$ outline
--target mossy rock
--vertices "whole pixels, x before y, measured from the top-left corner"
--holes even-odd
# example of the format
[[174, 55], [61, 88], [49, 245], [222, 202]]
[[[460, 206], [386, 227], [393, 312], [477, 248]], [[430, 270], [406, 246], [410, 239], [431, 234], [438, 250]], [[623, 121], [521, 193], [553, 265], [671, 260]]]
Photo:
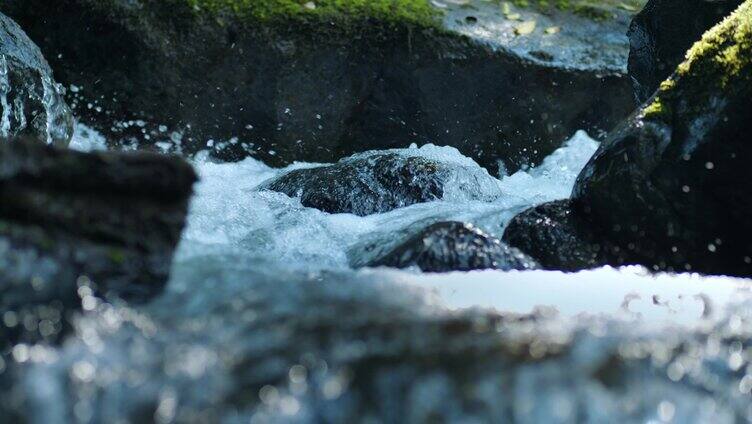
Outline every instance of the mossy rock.
[[743, 0], [723, 0], [710, 2], [702, 0], [651, 0], [641, 12], [633, 19], [628, 33], [630, 40], [629, 72], [634, 84], [636, 98], [641, 103], [650, 98], [659, 87], [660, 83], [667, 79], [684, 59], [686, 51], [707, 31], [727, 16], [741, 4]]
[[685, 60], [644, 106], [609, 136], [579, 177], [573, 194], [581, 208], [596, 225], [607, 231], [609, 238], [630, 249], [637, 260], [659, 269], [686, 270], [747, 276], [752, 275], [752, 224], [748, 218], [752, 212], [752, 199], [747, 183], [752, 177], [752, 146], [749, 141], [752, 130], [752, 26], [752, 1], [746, 1], [730, 16], [710, 30], [687, 52]]
[[[598, 136], [611, 128], [634, 108], [625, 76], [627, 15], [608, 22], [595, 22], [567, 12], [550, 15], [531, 9], [519, 9], [520, 16], [539, 25], [526, 35], [517, 34], [518, 21], [507, 19], [498, 3], [474, 0], [464, 5], [449, 3], [442, 9], [427, 0], [274, 1], [142, 0], [63, 0], [51, 6], [42, 0], [13, 0], [2, 7], [23, 23], [52, 60], [56, 72], [66, 83], [77, 87], [70, 100], [81, 118], [114, 139], [147, 147], [166, 140], [171, 151], [189, 154], [206, 149], [220, 160], [236, 160], [252, 156], [276, 166], [296, 161], [331, 162], [358, 152], [428, 143], [453, 146], [494, 173], [500, 169], [508, 172], [537, 163], [580, 128]], [[559, 26], [558, 33], [546, 33], [546, 28]]]

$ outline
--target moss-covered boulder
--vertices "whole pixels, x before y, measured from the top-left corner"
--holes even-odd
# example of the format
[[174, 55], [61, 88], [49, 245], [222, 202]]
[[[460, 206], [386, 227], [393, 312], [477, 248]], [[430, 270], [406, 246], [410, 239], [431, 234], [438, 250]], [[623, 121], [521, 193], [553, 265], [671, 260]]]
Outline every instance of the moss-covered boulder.
[[508, 171], [539, 161], [579, 128], [595, 134], [608, 130], [633, 109], [626, 73], [628, 11], [617, 9], [609, 19], [594, 20], [568, 10], [543, 11], [478, 0], [455, 2], [416, 0], [335, 1], [271, 0], [58, 0], [6, 0], [0, 7], [20, 21], [52, 61], [57, 74], [67, 84], [74, 85], [73, 101], [81, 118], [118, 139], [145, 145], [167, 140], [170, 149], [189, 153], [208, 148], [220, 159], [233, 160], [252, 155], [276, 166], [299, 161], [331, 162], [356, 152], [429, 142], [454, 146], [493, 172], [501, 166]]
[[6, 317], [5, 326], [0, 326], [0, 348], [9, 341], [55, 340], [63, 326], [66, 315], [72, 310], [93, 306], [94, 296], [120, 297], [132, 301], [144, 301], [160, 293], [167, 281], [173, 252], [180, 236], [187, 212], [187, 204], [196, 177], [191, 167], [180, 159], [144, 153], [84, 153], [48, 146], [38, 141], [0, 139], [0, 315]]
[[62, 88], [53, 79], [52, 71], [39, 49], [13, 20], [0, 13], [0, 137], [23, 136], [31, 136], [60, 145], [66, 145], [72, 136], [73, 120], [71, 112], [65, 102]]
[[709, 31], [687, 52], [685, 60], [671, 77], [663, 83], [653, 98], [609, 136], [578, 178], [573, 195], [580, 209], [592, 223], [606, 231], [608, 238], [633, 249], [636, 260], [659, 269], [687, 270], [748, 276], [752, 274], [752, 200], [748, 183], [752, 178], [752, 101], [752, 1], [746, 1], [729, 17]]
[[687, 50], [706, 31], [722, 20], [741, 4], [743, 0], [650, 0], [641, 12], [635, 16], [630, 26], [628, 35], [630, 39], [629, 74], [633, 81], [636, 97], [639, 103], [647, 101], [657, 90], [660, 83], [669, 77], [683, 60]]

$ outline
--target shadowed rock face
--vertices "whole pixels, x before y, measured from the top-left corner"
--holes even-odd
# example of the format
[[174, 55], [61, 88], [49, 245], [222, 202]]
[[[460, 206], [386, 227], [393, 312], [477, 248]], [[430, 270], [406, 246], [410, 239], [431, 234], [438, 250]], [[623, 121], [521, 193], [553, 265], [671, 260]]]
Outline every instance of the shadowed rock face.
[[497, 239], [470, 225], [459, 222], [441, 222], [429, 226], [381, 256], [371, 260], [367, 265], [372, 267], [381, 266], [400, 268], [416, 266], [425, 272], [437, 272], [466, 271], [488, 269], [513, 270], [526, 270], [539, 268], [534, 260], [514, 248], [511, 248]]
[[299, 197], [303, 205], [331, 213], [350, 213], [362, 216], [385, 212], [414, 204], [444, 199], [492, 200], [502, 195], [498, 182], [480, 167], [427, 158], [411, 152], [412, 148], [403, 150], [366, 152], [342, 160], [335, 164], [312, 168], [294, 170], [263, 184], [260, 188], [284, 193], [291, 197]]
[[611, 134], [579, 176], [573, 194], [578, 206], [591, 222], [605, 231], [608, 238], [622, 245], [631, 245], [640, 262], [662, 269], [687, 270], [745, 276], [752, 275], [752, 203], [747, 182], [752, 178], [752, 144], [749, 139], [752, 132], [752, 18], [752, 2], [747, 1], [728, 18], [708, 32], [687, 54], [687, 58], [646, 105]]
[[148, 154], [82, 153], [54, 148], [32, 140], [4, 139], [0, 142], [0, 267], [0, 312], [12, 314], [20, 320], [37, 319], [39, 325], [51, 313], [57, 318], [44, 325], [31, 326], [35, 331], [21, 332], [20, 326], [8, 331], [25, 339], [54, 339], [62, 324], [60, 319], [65, 310], [81, 308], [81, 300], [87, 293], [136, 301], [144, 301], [161, 292], [169, 273], [173, 250], [178, 242], [187, 212], [187, 203], [196, 177], [191, 167], [180, 159]]
[[73, 117], [63, 98], [63, 90], [53, 79], [52, 71], [36, 45], [30, 40], [18, 25], [0, 12], [0, 138], [26, 135], [60, 145], [67, 145], [72, 135]]
[[619, 266], [628, 263], [620, 253], [621, 249], [598, 234], [587, 221], [574, 209], [571, 201], [564, 200], [544, 204], [528, 210], [516, 216], [507, 226], [502, 240], [533, 258], [545, 269], [569, 271], [575, 271], [607, 265]]
[[633, 20], [628, 33], [630, 39], [629, 70], [638, 103], [642, 103], [648, 100], [658, 88], [660, 83], [670, 76], [685, 57], [685, 53], [702, 34], [727, 16], [743, 2], [743, 0], [651, 0]]
[[[511, 173], [523, 165], [537, 163], [580, 128], [595, 135], [609, 130], [633, 109], [623, 63], [627, 53], [626, 14], [602, 23], [563, 13], [551, 17], [531, 10], [519, 10], [524, 19], [536, 20], [540, 25], [531, 35], [515, 36], [517, 22], [505, 18], [497, 4], [476, 0], [472, 9], [449, 3], [442, 23], [418, 24], [338, 16], [319, 19], [286, 19], [261, 23], [186, 7], [187, 1], [156, 2], [116, 0], [64, 0], [51, 4], [44, 0], [10, 0], [0, 7], [24, 24], [52, 61], [56, 72], [65, 83], [83, 87], [76, 100], [82, 119], [119, 140], [137, 139], [145, 146], [169, 135], [158, 130], [160, 124], [184, 134], [174, 149], [189, 153], [206, 148], [209, 138], [218, 141], [209, 146], [216, 158], [233, 161], [252, 155], [272, 165], [286, 165], [293, 161], [332, 162], [356, 152], [426, 143], [454, 146], [493, 173], [501, 166]], [[112, 123], [141, 119], [153, 124], [145, 129], [151, 140], [144, 140], [142, 128]], [[548, 25], [561, 28], [555, 35], [543, 32]], [[102, 112], [86, 107], [90, 103], [103, 107]], [[553, 49], [560, 41], [569, 48]], [[233, 136], [240, 141], [226, 143]]]

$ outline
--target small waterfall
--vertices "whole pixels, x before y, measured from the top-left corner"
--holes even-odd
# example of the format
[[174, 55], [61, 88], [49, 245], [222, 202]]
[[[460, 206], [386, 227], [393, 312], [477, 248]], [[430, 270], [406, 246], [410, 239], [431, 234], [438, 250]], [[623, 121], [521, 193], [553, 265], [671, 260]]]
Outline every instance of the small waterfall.
[[0, 55], [0, 107], [2, 107], [2, 115], [0, 118], [0, 136], [5, 137], [9, 137], [11, 128], [11, 107], [9, 101], [8, 101], [11, 90], [9, 74], [9, 69], [5, 55]]
[[54, 110], [57, 106], [55, 97], [56, 91], [55, 83], [47, 75], [42, 75], [41, 77], [43, 89], [43, 97], [42, 102], [45, 110], [46, 118], [46, 140], [47, 144], [53, 144], [54, 118], [55, 115]]

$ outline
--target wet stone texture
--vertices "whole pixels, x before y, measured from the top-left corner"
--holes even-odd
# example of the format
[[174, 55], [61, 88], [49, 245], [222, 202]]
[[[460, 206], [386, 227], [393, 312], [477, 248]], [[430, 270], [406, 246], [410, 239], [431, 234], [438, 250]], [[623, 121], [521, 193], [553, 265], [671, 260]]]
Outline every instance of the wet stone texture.
[[604, 231], [607, 238], [624, 246], [630, 246], [637, 261], [655, 268], [745, 276], [752, 276], [752, 222], [748, 218], [752, 212], [748, 182], [752, 177], [752, 145], [749, 141], [752, 133], [752, 78], [752, 2], [747, 1], [728, 18], [708, 32], [687, 54], [687, 59], [642, 108], [611, 133], [579, 176], [572, 196], [590, 222]]
[[497, 181], [479, 166], [445, 160], [422, 157], [408, 149], [368, 152], [349, 157], [331, 165], [293, 170], [261, 185], [260, 189], [265, 189], [284, 193], [291, 197], [298, 197], [304, 206], [315, 208], [330, 213], [350, 213], [362, 216], [389, 211], [414, 204], [444, 199], [461, 200], [493, 200], [503, 195]]
[[[459, 222], [440, 222], [429, 226], [401, 243], [396, 247], [369, 261], [366, 265], [372, 267], [383, 266], [399, 268], [416, 267], [425, 272], [437, 272], [466, 271], [488, 269], [513, 270], [527, 270], [539, 268], [536, 262], [515, 248], [511, 248], [499, 240], [470, 225]], [[371, 246], [376, 249], [382, 246]]]
[[52, 71], [39, 49], [26, 35], [20, 27], [8, 17], [0, 13], [0, 137], [5, 138], [13, 136], [33, 136], [50, 144], [67, 145], [72, 135], [73, 125], [73, 117], [63, 97], [65, 92], [53, 79]]
[[532, 257], [545, 269], [571, 271], [575, 271], [609, 265], [617, 266], [629, 264], [625, 255], [620, 255], [621, 248], [595, 232], [591, 225], [577, 211], [571, 201], [564, 200], [547, 203], [530, 209], [516, 216], [508, 225], [502, 238], [503, 241]]
[[0, 270], [0, 314], [17, 324], [1, 326], [2, 344], [16, 340], [55, 340], [63, 324], [63, 315], [81, 307], [81, 298], [96, 294], [110, 298], [122, 297], [132, 301], [144, 301], [161, 292], [168, 278], [173, 251], [180, 237], [195, 176], [191, 168], [180, 159], [146, 154], [88, 154], [59, 149], [31, 140], [0, 139]]
[[[76, 86], [72, 99], [81, 118], [125, 145], [153, 146], [155, 141], [168, 141], [167, 149], [189, 153], [208, 148], [216, 158], [234, 161], [251, 155], [277, 167], [294, 161], [332, 162], [356, 152], [428, 143], [453, 146], [491, 172], [515, 172], [520, 166], [538, 163], [580, 128], [595, 136], [607, 132], [633, 109], [626, 69], [628, 13], [618, 8], [608, 20], [593, 20], [564, 12], [545, 14], [532, 9], [513, 10], [520, 20], [509, 19], [494, 1], [431, 2], [437, 13], [435, 22], [400, 22], [343, 15], [306, 19], [287, 17], [261, 22], [189, 7], [187, 1], [157, 2], [122, 0], [65, 0], [52, 3], [42, 0], [12, 0], [0, 5], [1, 9], [20, 21], [42, 47], [62, 82]], [[538, 23], [530, 32], [519, 32], [520, 21]]]

